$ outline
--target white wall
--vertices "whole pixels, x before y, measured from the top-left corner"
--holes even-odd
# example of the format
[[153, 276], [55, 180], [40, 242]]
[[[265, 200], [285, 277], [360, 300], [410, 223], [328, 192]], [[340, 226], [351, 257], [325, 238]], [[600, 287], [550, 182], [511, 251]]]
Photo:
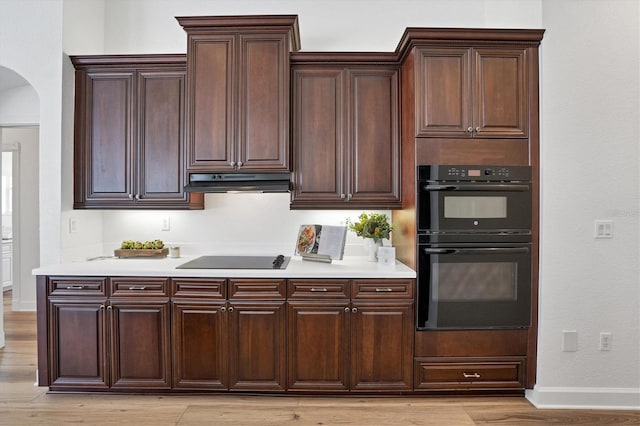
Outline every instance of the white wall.
[[[543, 1], [543, 22], [546, 28], [542, 52], [542, 210], [540, 315], [538, 377], [535, 390], [530, 396], [539, 405], [640, 406], [640, 265], [639, 213], [640, 127], [640, 11], [638, 1]], [[614, 220], [614, 238], [610, 240], [593, 239], [595, 219]], [[562, 352], [562, 330], [576, 330], [578, 334], [578, 352]], [[599, 333], [612, 332], [612, 351], [598, 351]]]
[[35, 279], [30, 272], [39, 265], [39, 256], [40, 236], [38, 224], [39, 220], [39, 169], [32, 166], [38, 164], [39, 152], [39, 127], [32, 128], [6, 128], [0, 129], [3, 144], [18, 147], [14, 153], [19, 159], [19, 177], [14, 183], [14, 187], [17, 203], [13, 208], [20, 213], [13, 228], [14, 238], [13, 246], [14, 258], [14, 283], [12, 294], [12, 309], [17, 310], [35, 310]]
[[39, 101], [37, 93], [31, 85], [27, 85], [12, 88], [1, 92], [0, 101], [0, 126], [31, 125], [36, 125], [40, 122], [39, 111]]
[[0, 4], [0, 65], [16, 72], [26, 79], [35, 90], [39, 97], [40, 149], [39, 156], [41, 163], [39, 169], [39, 215], [40, 265], [55, 263], [60, 261], [61, 170], [62, 64], [62, 0], [2, 0]]

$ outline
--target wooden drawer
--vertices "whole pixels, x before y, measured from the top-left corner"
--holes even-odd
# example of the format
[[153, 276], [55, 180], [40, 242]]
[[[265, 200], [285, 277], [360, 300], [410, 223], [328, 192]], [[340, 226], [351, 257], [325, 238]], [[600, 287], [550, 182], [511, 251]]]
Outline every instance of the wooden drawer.
[[152, 277], [118, 277], [114, 278], [110, 278], [110, 297], [169, 297], [169, 278], [161, 277], [156, 278]]
[[412, 299], [414, 296], [414, 289], [413, 280], [409, 279], [405, 280], [391, 279], [381, 279], [379, 280], [354, 280], [352, 283], [352, 299]]
[[288, 298], [293, 299], [349, 299], [350, 295], [349, 280], [330, 280], [290, 280], [288, 283]]
[[286, 280], [282, 279], [229, 279], [229, 299], [253, 299], [284, 300], [286, 297]]
[[197, 298], [220, 299], [226, 299], [227, 292], [226, 279], [189, 278], [181, 278], [177, 279], [172, 279], [172, 297], [179, 298]]
[[49, 277], [47, 281], [48, 296], [106, 296], [107, 282], [107, 277], [92, 277], [88, 278], [76, 277]]
[[504, 389], [524, 389], [525, 359], [520, 357], [508, 357], [506, 358], [415, 358], [415, 389], [434, 390], [469, 389], [489, 389], [493, 390]]

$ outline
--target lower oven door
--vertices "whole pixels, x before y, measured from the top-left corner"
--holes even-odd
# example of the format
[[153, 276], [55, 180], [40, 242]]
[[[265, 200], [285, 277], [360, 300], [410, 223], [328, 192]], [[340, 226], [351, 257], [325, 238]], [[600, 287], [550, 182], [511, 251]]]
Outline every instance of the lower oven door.
[[522, 328], [530, 325], [531, 317], [531, 243], [519, 244], [497, 244], [489, 246], [460, 247], [456, 245], [419, 245], [418, 280], [418, 329], [463, 329], [496, 328]]

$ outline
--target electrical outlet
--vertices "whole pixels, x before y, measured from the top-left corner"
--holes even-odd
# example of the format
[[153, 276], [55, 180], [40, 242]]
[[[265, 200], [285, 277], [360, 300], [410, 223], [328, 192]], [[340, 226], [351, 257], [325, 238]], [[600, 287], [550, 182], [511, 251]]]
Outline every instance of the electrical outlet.
[[77, 231], [77, 222], [76, 218], [69, 218], [69, 233], [76, 233]]
[[569, 352], [573, 352], [578, 350], [578, 335], [576, 330], [563, 330], [562, 351]]
[[599, 350], [602, 351], [609, 351], [611, 350], [612, 340], [612, 333], [610, 332], [602, 332], [600, 333], [599, 346]]
[[161, 231], [169, 231], [170, 229], [170, 216], [165, 216], [162, 219]]
[[608, 239], [613, 238], [613, 220], [594, 220], [594, 238], [599, 239]]

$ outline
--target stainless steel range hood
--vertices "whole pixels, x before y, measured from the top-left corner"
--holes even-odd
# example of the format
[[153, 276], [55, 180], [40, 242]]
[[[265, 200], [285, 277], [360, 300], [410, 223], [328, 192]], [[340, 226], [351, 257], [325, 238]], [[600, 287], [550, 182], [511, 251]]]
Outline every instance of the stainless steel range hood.
[[187, 192], [200, 192], [248, 192], [252, 191], [259, 192], [288, 192], [290, 189], [290, 173], [241, 173], [194, 173], [189, 175], [189, 182], [184, 189]]

